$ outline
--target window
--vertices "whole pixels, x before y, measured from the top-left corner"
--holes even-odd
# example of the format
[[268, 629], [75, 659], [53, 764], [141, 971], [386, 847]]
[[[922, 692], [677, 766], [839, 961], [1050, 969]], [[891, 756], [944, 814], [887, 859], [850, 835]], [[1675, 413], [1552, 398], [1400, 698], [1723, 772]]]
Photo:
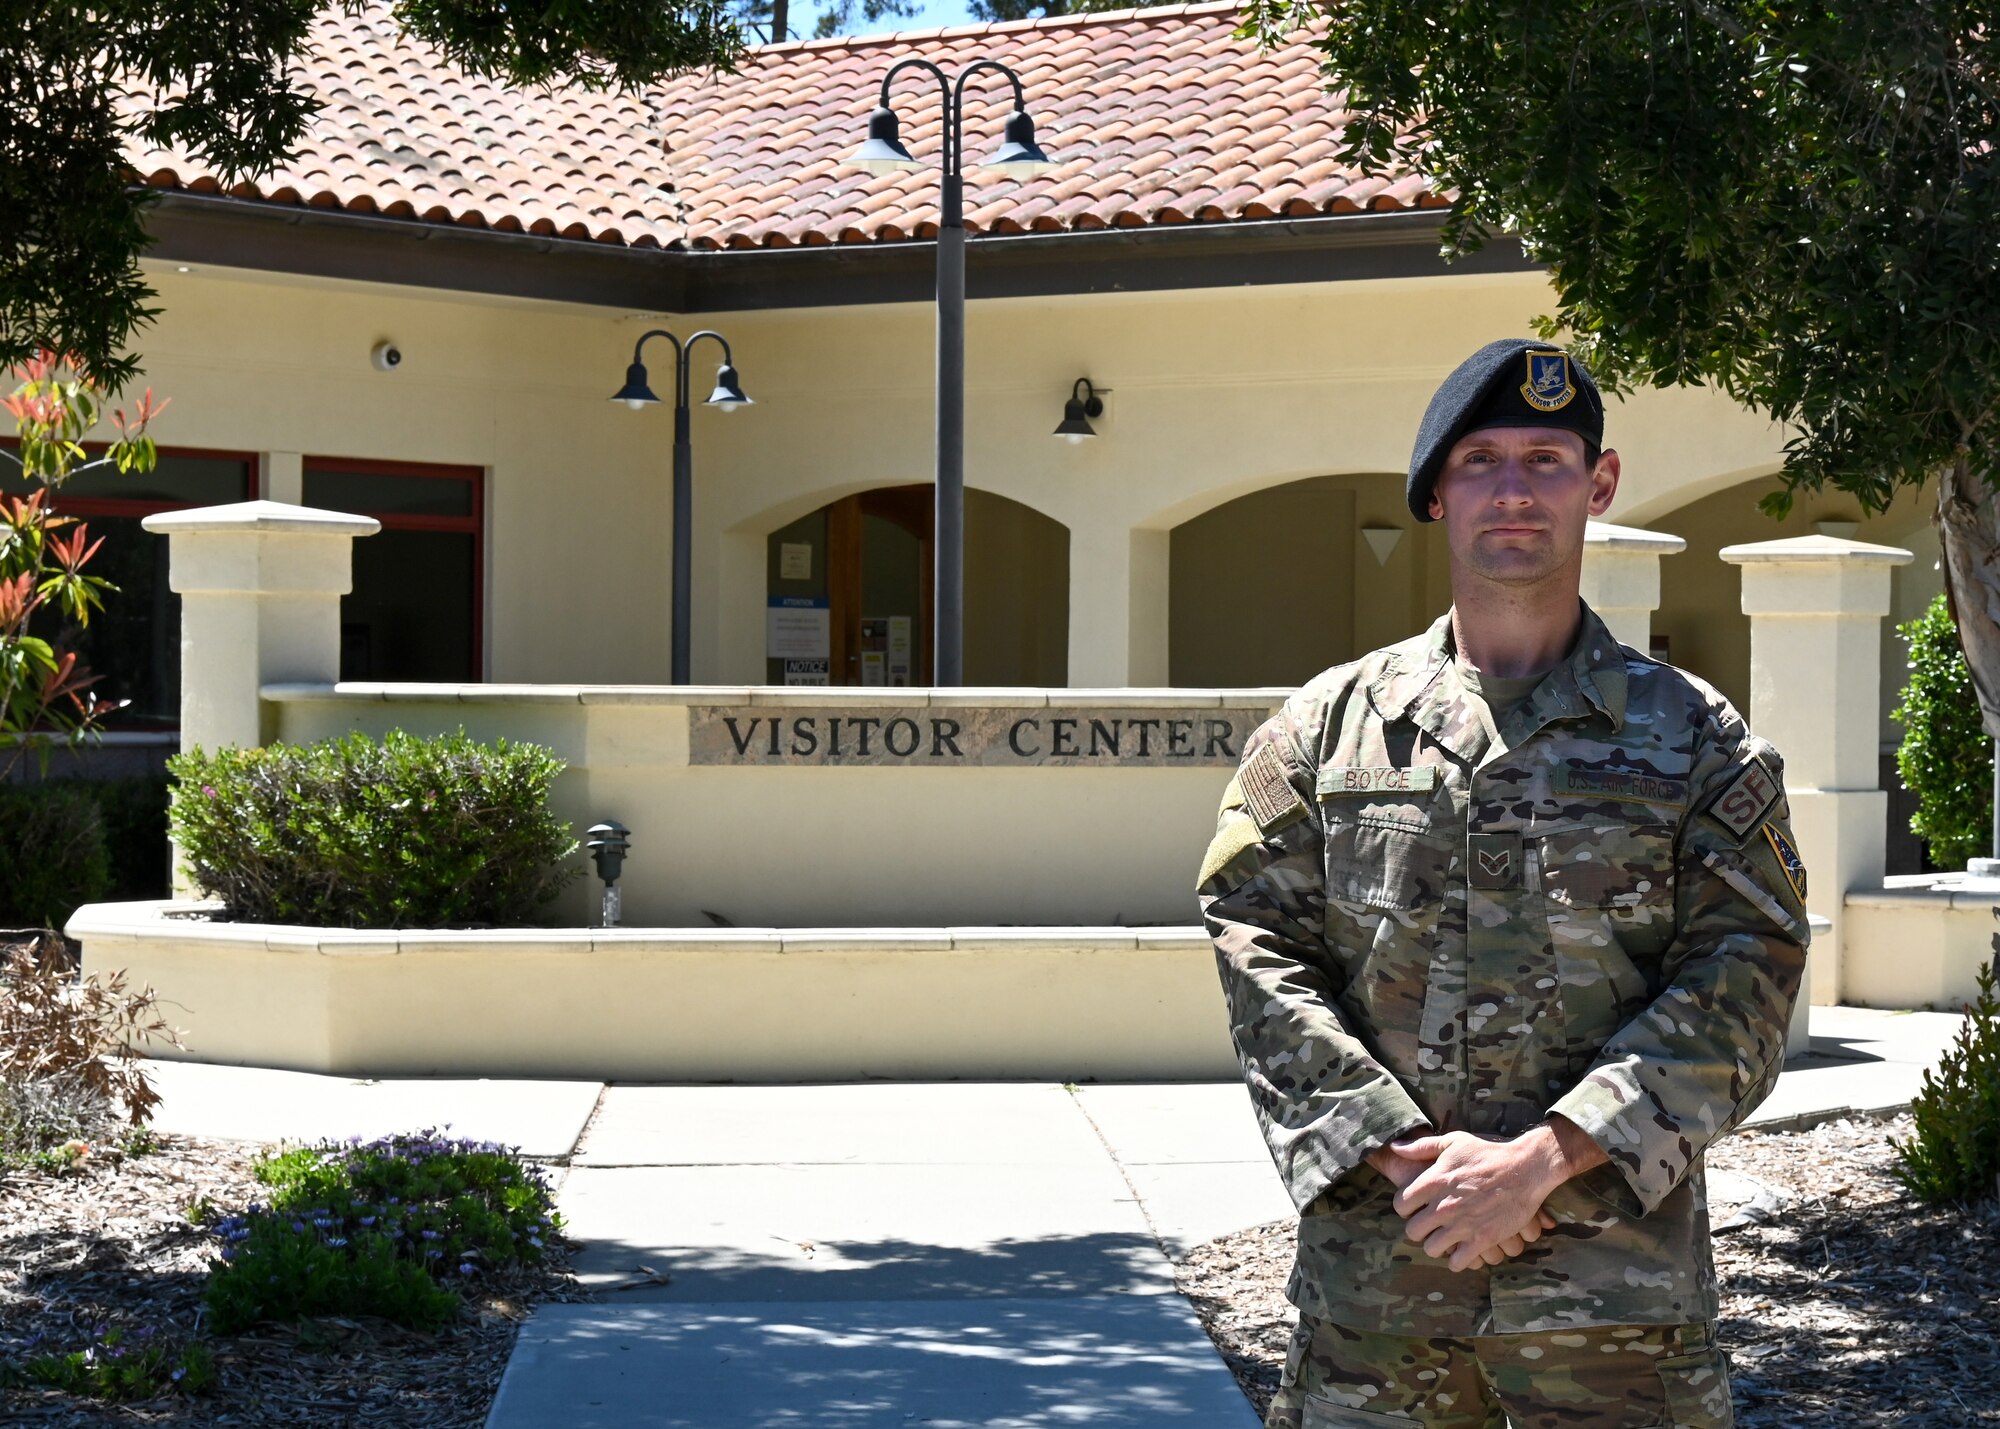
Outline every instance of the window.
[[307, 457], [303, 469], [304, 505], [373, 517], [383, 524], [380, 533], [353, 542], [353, 591], [342, 600], [340, 677], [347, 680], [464, 683], [481, 679], [483, 563], [483, 473], [477, 468]]
[[[168, 588], [168, 540], [142, 530], [141, 518], [152, 513], [247, 501], [256, 495], [256, 459], [250, 454], [163, 448], [152, 473], [123, 475], [108, 467], [77, 475], [52, 496], [52, 510], [87, 522], [91, 537], [103, 542], [87, 571], [108, 580], [118, 589], [105, 593], [104, 606], [85, 629], [64, 632], [84, 664], [99, 677], [93, 691], [102, 699], [130, 701], [105, 722], [109, 730], [172, 731], [178, 727], [180, 688], [180, 601]], [[23, 496], [37, 483], [25, 482], [12, 462], [0, 460], [0, 493]]]

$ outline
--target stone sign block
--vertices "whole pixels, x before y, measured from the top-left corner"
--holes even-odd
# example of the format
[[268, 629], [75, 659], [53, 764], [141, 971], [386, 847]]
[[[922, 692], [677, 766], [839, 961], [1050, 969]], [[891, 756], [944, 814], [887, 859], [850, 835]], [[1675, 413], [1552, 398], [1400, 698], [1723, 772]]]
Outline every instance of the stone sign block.
[[1092, 767], [1237, 766], [1245, 738], [1269, 716], [1269, 710], [1213, 707], [1073, 708], [881, 707], [807, 708], [716, 706], [690, 709], [690, 763], [697, 765], [1004, 767], [1048, 765]]

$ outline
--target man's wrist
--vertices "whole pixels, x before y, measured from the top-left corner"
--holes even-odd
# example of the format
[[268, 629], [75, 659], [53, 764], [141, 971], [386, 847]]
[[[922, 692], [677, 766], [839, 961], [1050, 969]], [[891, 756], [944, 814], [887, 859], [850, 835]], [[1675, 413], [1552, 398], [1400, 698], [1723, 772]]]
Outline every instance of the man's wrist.
[[1553, 1115], [1522, 1135], [1537, 1172], [1544, 1198], [1572, 1179], [1606, 1162], [1608, 1158], [1599, 1146], [1580, 1128], [1561, 1115]]

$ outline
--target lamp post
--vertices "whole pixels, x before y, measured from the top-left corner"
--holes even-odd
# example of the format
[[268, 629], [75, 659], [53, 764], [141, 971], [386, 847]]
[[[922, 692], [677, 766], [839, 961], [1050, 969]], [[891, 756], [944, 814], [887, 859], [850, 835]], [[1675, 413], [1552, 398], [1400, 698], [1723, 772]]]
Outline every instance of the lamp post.
[[673, 502], [671, 683], [678, 685], [690, 684], [691, 523], [692, 477], [689, 359], [695, 344], [706, 338], [720, 344], [724, 358], [717, 371], [716, 386], [704, 404], [726, 412], [753, 404], [742, 390], [727, 339], [708, 329], [696, 333], [684, 343], [669, 331], [652, 329], [638, 338], [623, 388], [611, 398], [636, 411], [661, 400], [650, 389], [647, 370], [640, 356], [646, 343], [656, 337], [668, 339], [675, 352], [675, 414], [673, 460]]
[[986, 70], [1004, 75], [1012, 87], [1015, 109], [1004, 125], [1002, 144], [984, 164], [1027, 176], [1056, 168], [1037, 145], [1018, 75], [997, 60], [977, 60], [952, 77], [928, 60], [909, 57], [891, 67], [882, 82], [878, 106], [869, 118], [867, 140], [848, 161], [876, 173], [923, 167], [900, 142], [897, 116], [890, 107], [891, 85], [907, 69], [921, 69], [937, 80], [942, 104], [942, 184], [937, 252], [936, 550], [933, 678], [941, 687], [964, 684], [963, 659], [964, 230], [962, 198], [964, 97], [968, 79]]

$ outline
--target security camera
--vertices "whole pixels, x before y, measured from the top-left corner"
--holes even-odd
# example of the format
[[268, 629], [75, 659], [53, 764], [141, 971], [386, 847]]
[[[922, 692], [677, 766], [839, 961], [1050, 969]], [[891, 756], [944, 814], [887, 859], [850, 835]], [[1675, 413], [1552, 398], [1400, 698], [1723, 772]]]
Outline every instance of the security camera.
[[403, 361], [403, 355], [400, 349], [394, 342], [379, 342], [372, 348], [370, 356], [372, 365], [379, 371], [395, 371]]

